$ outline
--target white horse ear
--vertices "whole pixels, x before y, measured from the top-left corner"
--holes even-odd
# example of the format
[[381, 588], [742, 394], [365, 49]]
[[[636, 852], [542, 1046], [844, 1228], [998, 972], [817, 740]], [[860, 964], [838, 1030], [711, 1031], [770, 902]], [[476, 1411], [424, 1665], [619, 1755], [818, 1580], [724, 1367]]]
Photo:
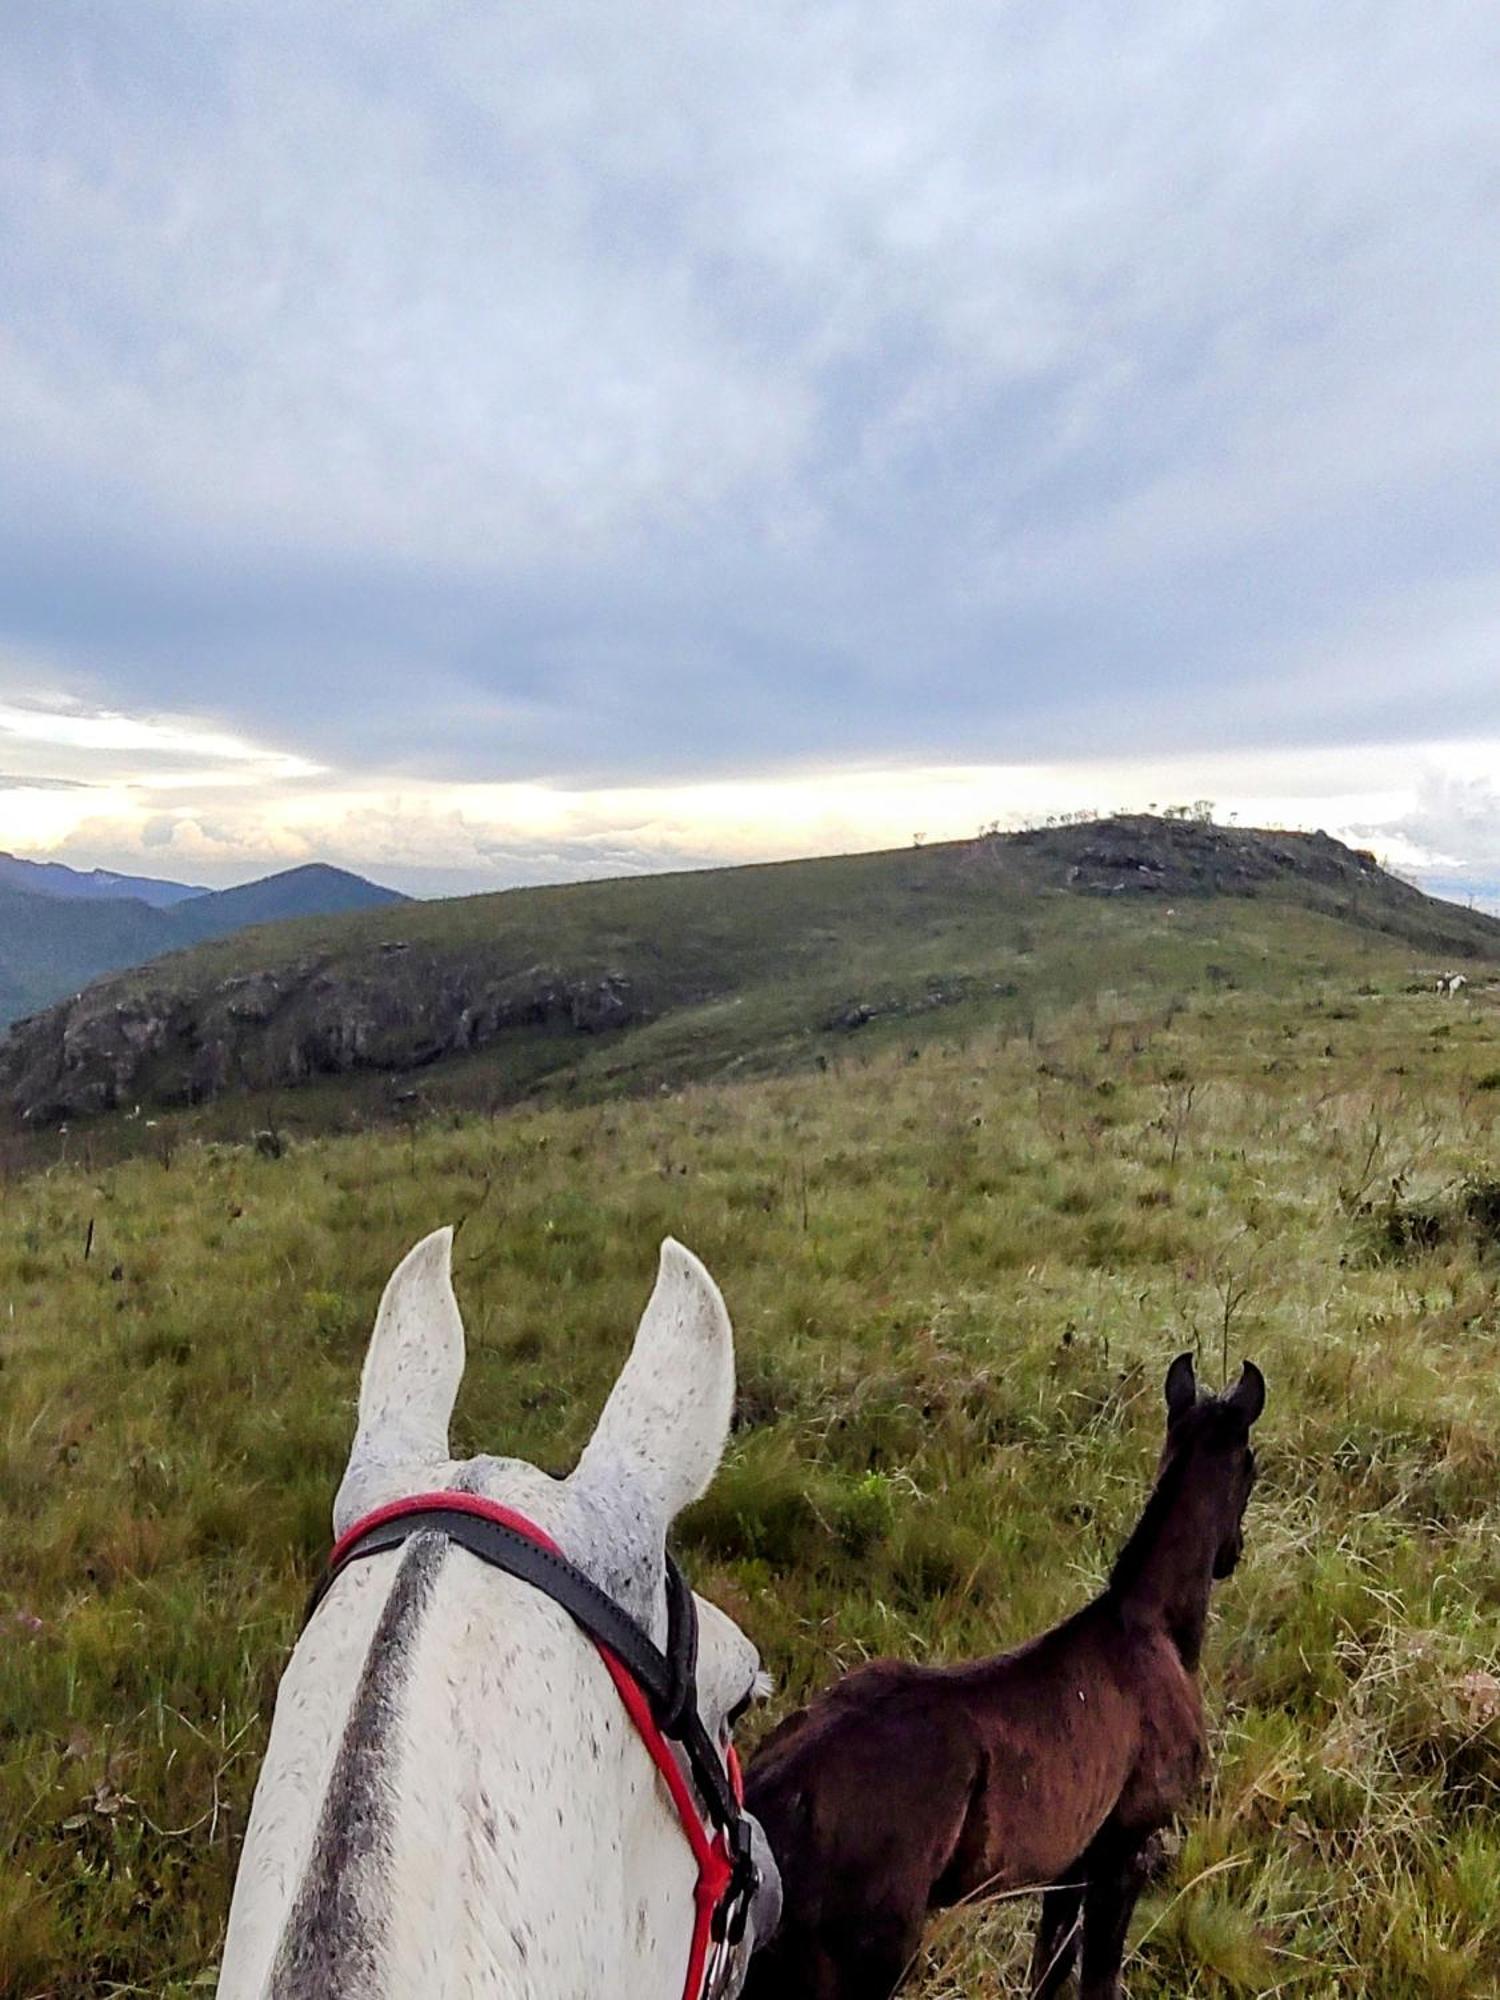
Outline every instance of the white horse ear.
[[638, 1329], [634, 1345], [570, 1481], [578, 1489], [602, 1496], [615, 1493], [646, 1515], [662, 1535], [678, 1513], [705, 1491], [717, 1468], [728, 1435], [734, 1394], [733, 1336], [728, 1314], [717, 1286], [697, 1258], [669, 1237], [662, 1244], [657, 1282]]
[[404, 1471], [435, 1470], [447, 1464], [449, 1423], [464, 1369], [464, 1332], [451, 1280], [452, 1229], [445, 1227], [424, 1238], [401, 1261], [386, 1284], [362, 1370], [356, 1435], [334, 1510], [335, 1531], [340, 1533], [362, 1512], [394, 1495], [383, 1490]]

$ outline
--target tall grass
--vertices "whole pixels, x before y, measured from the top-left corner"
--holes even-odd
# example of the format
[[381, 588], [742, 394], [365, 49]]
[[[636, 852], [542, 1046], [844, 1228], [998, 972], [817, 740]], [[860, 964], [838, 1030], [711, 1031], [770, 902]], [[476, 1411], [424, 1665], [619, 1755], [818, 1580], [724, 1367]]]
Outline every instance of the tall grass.
[[[722, 1474], [678, 1537], [692, 1576], [756, 1636], [780, 1686], [772, 1717], [847, 1665], [881, 1651], [950, 1660], [1014, 1642], [1070, 1609], [1097, 1585], [1141, 1502], [1159, 1439], [1165, 1364], [1190, 1346], [1209, 1381], [1250, 1353], [1271, 1382], [1245, 1565], [1218, 1593], [1206, 1673], [1217, 1757], [1213, 1783], [1136, 1925], [1132, 1994], [1470, 1995], [1500, 1990], [1500, 1368], [1500, 1259], [1470, 1189], [1496, 1174], [1500, 1021], [1482, 1007], [1306, 981], [1292, 998], [1222, 990], [1181, 1005], [1086, 1002], [1044, 1023], [911, 1046], [897, 1037], [802, 1076], [303, 1143], [278, 1160], [229, 1143], [190, 1143], [91, 1174], [72, 1164], [4, 1185], [0, 1253], [0, 1995], [191, 1995], [209, 1983], [277, 1677], [326, 1536], [363, 1346], [381, 1284], [398, 1255], [428, 1227], [454, 1220], [470, 1357], [454, 1442], [567, 1465], [621, 1361], [666, 1231], [696, 1248], [721, 1281], [737, 1325], [741, 1416]], [[935, 1924], [918, 1994], [1020, 1993], [1026, 1903]], [[1436, 1231], [1390, 1230], [1390, 1212], [1431, 1208]]]

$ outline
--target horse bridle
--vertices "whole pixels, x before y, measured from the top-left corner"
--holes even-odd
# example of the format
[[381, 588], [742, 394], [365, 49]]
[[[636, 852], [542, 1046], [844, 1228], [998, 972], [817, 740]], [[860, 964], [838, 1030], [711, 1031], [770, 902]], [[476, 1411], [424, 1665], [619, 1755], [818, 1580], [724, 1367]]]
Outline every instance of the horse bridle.
[[666, 1785], [698, 1867], [694, 1922], [684, 2000], [719, 2000], [761, 1882], [752, 1853], [750, 1823], [743, 1810], [740, 1771], [731, 1745], [721, 1760], [699, 1714], [697, 1687], [698, 1618], [694, 1596], [670, 1554], [666, 1557], [667, 1645], [661, 1651], [642, 1627], [562, 1553], [552, 1538], [526, 1516], [479, 1495], [432, 1491], [396, 1501], [362, 1516], [337, 1540], [306, 1607], [305, 1627], [335, 1580], [352, 1563], [399, 1546], [415, 1534], [436, 1533], [543, 1593], [567, 1613], [594, 1644], [637, 1731]]

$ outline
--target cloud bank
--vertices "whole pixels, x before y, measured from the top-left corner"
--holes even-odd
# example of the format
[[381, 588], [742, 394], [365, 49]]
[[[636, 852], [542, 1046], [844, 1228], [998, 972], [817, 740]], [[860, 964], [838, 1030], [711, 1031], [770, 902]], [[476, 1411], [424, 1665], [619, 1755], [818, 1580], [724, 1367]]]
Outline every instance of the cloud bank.
[[[75, 10], [18, 0], [0, 84], [0, 256], [10, 276], [0, 347], [0, 750], [12, 771], [0, 833], [17, 845], [174, 849], [241, 874], [322, 839], [355, 865], [441, 871], [454, 883], [818, 839], [901, 831], [936, 782], [951, 798], [1104, 772], [1143, 803], [1157, 768], [1262, 758], [1245, 798], [1279, 798], [1284, 768], [1310, 754], [1331, 772], [1313, 816], [1377, 790], [1414, 851], [1480, 856], [1494, 810], [1444, 748], [1500, 741], [1500, 258], [1493, 256], [1500, 17], [1448, 0], [1417, 10], [1222, 5], [819, 4], [525, 8], [179, 0]], [[1402, 796], [1368, 774], [1406, 746]], [[839, 802], [822, 816], [795, 803], [802, 785]]]

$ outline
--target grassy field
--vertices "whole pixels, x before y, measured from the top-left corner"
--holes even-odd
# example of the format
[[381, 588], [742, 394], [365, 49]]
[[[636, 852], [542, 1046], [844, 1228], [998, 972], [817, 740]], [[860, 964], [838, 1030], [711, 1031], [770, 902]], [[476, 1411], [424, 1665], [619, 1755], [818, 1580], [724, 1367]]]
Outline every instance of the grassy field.
[[[1302, 974], [1274, 989], [1184, 956], [1180, 992], [1161, 979], [986, 1022], [960, 1013], [926, 1039], [878, 1023], [796, 1077], [692, 1084], [633, 1101], [546, 1105], [298, 1144], [281, 1160], [193, 1134], [108, 1168], [74, 1158], [0, 1188], [0, 1995], [189, 1995], [209, 1988], [238, 1844], [278, 1675], [323, 1544], [378, 1288], [402, 1249], [439, 1221], [461, 1221], [456, 1267], [471, 1343], [455, 1443], [567, 1464], [621, 1361], [665, 1231], [695, 1247], [721, 1281], [738, 1329], [741, 1420], [721, 1477], [679, 1536], [693, 1580], [745, 1622], [780, 1683], [770, 1715], [871, 1653], [953, 1660], [1020, 1640], [1093, 1590], [1140, 1507], [1161, 1434], [1161, 1376], [1175, 1351], [1193, 1346], [1209, 1383], [1251, 1354], [1271, 1383], [1244, 1567], [1218, 1594], [1206, 1670], [1218, 1766], [1167, 1882], [1142, 1903], [1129, 1975], [1135, 2000], [1227, 1993], [1462, 1997], [1500, 1992], [1500, 1245], [1500, 1011], [1403, 991], [1409, 969], [1394, 949], [1330, 938], [1298, 940]], [[1027, 1903], [942, 1920], [914, 1991], [927, 2000], [1019, 1992]]]

